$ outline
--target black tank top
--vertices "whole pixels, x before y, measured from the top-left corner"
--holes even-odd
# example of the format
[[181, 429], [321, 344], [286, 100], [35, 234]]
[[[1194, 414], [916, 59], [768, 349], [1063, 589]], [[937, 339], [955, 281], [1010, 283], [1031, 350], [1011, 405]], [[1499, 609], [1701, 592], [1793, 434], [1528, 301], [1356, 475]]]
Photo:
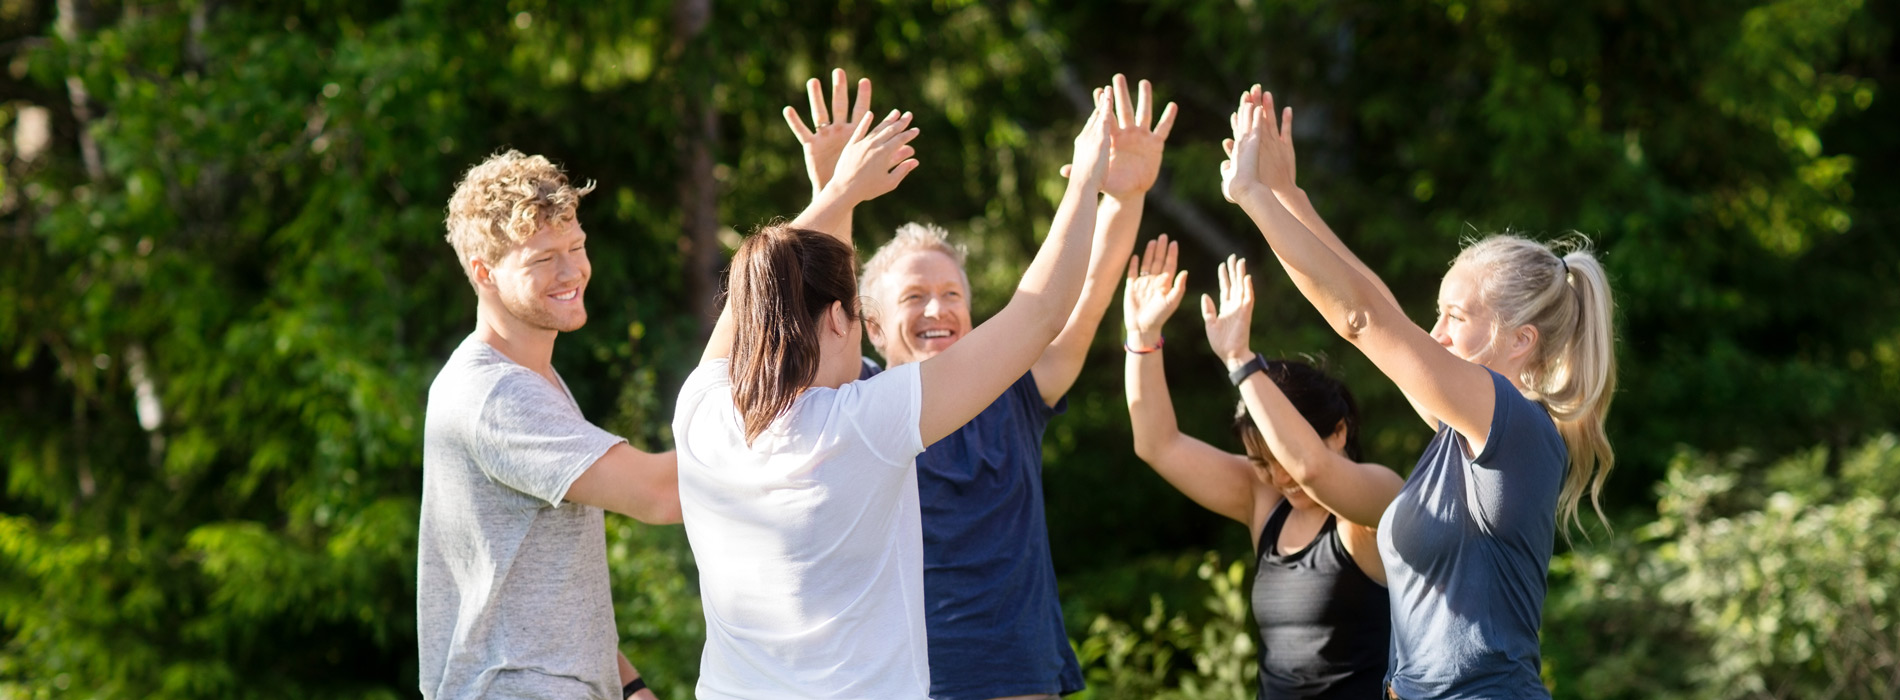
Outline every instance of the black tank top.
[[1278, 551], [1278, 539], [1293, 507], [1283, 499], [1262, 529], [1252, 602], [1262, 642], [1259, 659], [1260, 700], [1295, 698], [1382, 698], [1390, 637], [1390, 606], [1387, 589], [1368, 577], [1348, 553], [1338, 532], [1336, 516], [1329, 514], [1313, 541], [1299, 552], [1286, 557]]

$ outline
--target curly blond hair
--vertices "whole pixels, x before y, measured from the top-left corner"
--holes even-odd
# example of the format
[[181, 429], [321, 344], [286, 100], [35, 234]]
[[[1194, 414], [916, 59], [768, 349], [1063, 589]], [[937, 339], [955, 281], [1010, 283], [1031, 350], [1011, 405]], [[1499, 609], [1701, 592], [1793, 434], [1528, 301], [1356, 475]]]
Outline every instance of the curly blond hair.
[[465, 273], [473, 275], [469, 262], [479, 258], [493, 265], [512, 246], [532, 237], [541, 226], [555, 222], [564, 222], [574, 217], [580, 199], [595, 188], [591, 181], [577, 188], [571, 185], [561, 168], [542, 156], [529, 156], [512, 149], [492, 156], [468, 170], [458, 184], [449, 202], [446, 220], [447, 240], [454, 249]]

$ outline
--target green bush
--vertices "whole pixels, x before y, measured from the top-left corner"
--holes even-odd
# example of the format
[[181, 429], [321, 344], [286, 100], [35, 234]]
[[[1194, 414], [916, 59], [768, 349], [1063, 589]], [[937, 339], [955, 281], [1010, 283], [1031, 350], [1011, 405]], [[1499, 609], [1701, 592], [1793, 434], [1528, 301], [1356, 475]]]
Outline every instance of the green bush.
[[1210, 589], [1204, 601], [1205, 617], [1190, 618], [1181, 612], [1169, 615], [1159, 593], [1150, 597], [1150, 613], [1137, 626], [1100, 614], [1090, 623], [1088, 636], [1077, 645], [1078, 658], [1086, 670], [1090, 689], [1073, 697], [1083, 700], [1143, 698], [1162, 700], [1242, 700], [1255, 696], [1257, 645], [1245, 586], [1247, 570], [1244, 560], [1222, 566], [1219, 554], [1208, 551], [1196, 574]]
[[1675, 458], [1659, 491], [1658, 518], [1629, 538], [1565, 555], [1553, 567], [1553, 577], [1563, 581], [1548, 610], [1545, 628], [1550, 675], [1561, 695], [1576, 697], [1787, 698], [1888, 698], [1900, 693], [1900, 604], [1894, 593], [1900, 578], [1900, 512], [1893, 495], [1900, 478], [1900, 440], [1888, 433], [1844, 455], [1818, 448], [1765, 465], [1749, 452], [1722, 457], [1686, 452]]

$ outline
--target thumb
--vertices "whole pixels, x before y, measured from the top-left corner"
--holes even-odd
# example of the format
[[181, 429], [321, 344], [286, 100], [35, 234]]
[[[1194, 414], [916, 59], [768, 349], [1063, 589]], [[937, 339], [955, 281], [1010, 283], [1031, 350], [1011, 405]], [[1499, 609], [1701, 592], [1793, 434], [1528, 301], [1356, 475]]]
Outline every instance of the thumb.
[[1208, 295], [1204, 293], [1201, 297], [1201, 310], [1204, 321], [1210, 324], [1214, 322], [1217, 318], [1217, 311], [1214, 300]]
[[1060, 167], [1060, 175], [1065, 178], [1070, 177], [1072, 172], [1073, 166], [1068, 164], [1066, 164]]

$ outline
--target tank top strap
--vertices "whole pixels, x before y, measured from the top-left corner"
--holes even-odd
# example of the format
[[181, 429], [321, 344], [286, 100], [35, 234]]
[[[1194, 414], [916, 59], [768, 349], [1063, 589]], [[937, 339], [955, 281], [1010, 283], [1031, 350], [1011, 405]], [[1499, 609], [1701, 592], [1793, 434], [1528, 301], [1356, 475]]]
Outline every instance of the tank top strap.
[[1277, 549], [1277, 541], [1286, 521], [1289, 517], [1292, 509], [1289, 501], [1283, 497], [1271, 513], [1267, 521], [1263, 524], [1256, 549], [1256, 565], [1260, 564]]

